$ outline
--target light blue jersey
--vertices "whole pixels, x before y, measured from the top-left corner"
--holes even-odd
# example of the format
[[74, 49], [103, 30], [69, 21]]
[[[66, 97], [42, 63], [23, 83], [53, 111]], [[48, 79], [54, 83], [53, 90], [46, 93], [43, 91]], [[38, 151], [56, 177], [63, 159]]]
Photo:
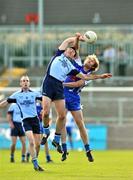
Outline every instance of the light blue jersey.
[[69, 75], [75, 75], [75, 76], [80, 73], [79, 72], [73, 65], [71, 61], [75, 61], [73, 60], [71, 60], [64, 56], [63, 52], [65, 51], [63, 50], [58, 50], [56, 53], [56, 54], [51, 60], [48, 66], [45, 78], [44, 79], [42, 85], [42, 95], [48, 97], [53, 101], [61, 99], [64, 99], [63, 80], [64, 81], [68, 74]]
[[18, 91], [12, 94], [7, 100], [10, 104], [11, 103], [15, 102], [18, 106], [20, 110], [21, 114], [21, 116], [23, 119], [35, 117], [37, 116], [36, 105], [36, 100], [41, 98], [41, 96], [40, 92], [28, 90], [29, 91], [24, 91], [20, 90], [22, 91]]
[[[47, 73], [48, 71], [48, 74], [58, 80], [63, 82], [68, 74], [74, 70], [76, 70], [76, 69], [73, 65], [71, 61], [71, 60], [64, 56], [63, 52], [65, 51], [59, 50], [58, 50], [56, 54], [52, 59], [49, 65], [48, 69]], [[76, 71], [77, 74], [80, 72]]]
[[14, 104], [11, 104], [8, 110], [8, 113], [12, 114], [12, 118], [13, 122], [17, 122], [21, 123], [22, 121], [22, 119], [19, 107], [18, 106], [16, 103], [12, 103]]

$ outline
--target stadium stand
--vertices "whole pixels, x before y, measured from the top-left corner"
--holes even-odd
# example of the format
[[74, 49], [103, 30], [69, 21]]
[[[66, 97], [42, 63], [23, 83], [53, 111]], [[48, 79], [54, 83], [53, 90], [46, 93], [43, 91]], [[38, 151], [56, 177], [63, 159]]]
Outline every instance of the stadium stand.
[[4, 88], [8, 86], [9, 86], [9, 85], [14, 79], [18, 79], [18, 77], [19, 77], [23, 74], [25, 74], [27, 70], [23, 68], [13, 68], [11, 69], [6, 69], [1, 76], [0, 87], [0, 88]]

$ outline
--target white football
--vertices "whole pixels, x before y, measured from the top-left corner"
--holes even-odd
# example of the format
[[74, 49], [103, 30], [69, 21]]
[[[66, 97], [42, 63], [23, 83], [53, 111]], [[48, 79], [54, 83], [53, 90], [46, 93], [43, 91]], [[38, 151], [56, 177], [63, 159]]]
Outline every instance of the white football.
[[97, 34], [93, 31], [87, 31], [86, 33], [85, 31], [84, 37], [85, 41], [89, 43], [95, 43], [97, 39]]

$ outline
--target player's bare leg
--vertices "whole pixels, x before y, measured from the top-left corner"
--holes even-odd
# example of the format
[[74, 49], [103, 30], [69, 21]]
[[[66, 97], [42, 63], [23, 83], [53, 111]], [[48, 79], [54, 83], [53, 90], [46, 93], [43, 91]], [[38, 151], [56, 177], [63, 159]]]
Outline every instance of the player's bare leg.
[[29, 148], [30, 154], [32, 158], [32, 162], [35, 170], [38, 171], [44, 171], [39, 165], [38, 163], [36, 149], [35, 145], [35, 141], [34, 136], [32, 131], [26, 131], [26, 135], [28, 139], [29, 143]]
[[92, 162], [95, 160], [93, 159], [89, 145], [89, 140], [87, 134], [87, 133], [83, 119], [83, 115], [82, 110], [77, 110], [79, 111], [71, 111], [71, 112], [76, 123], [79, 129], [81, 138], [82, 138], [86, 152], [86, 155], [89, 161]]
[[11, 151], [10, 158], [10, 162], [15, 162], [14, 156], [15, 150], [17, 139], [17, 137], [15, 136], [10, 137], [12, 138], [12, 144], [10, 149]]
[[20, 139], [22, 146], [22, 158], [21, 162], [25, 162], [26, 148], [26, 141], [25, 136], [21, 136]]
[[44, 145], [46, 143], [48, 136], [49, 138], [50, 132], [49, 128], [50, 118], [49, 118], [51, 103], [51, 99], [45, 96], [43, 96], [42, 103], [43, 110], [42, 114], [42, 118], [44, 126], [44, 133], [41, 143], [41, 145]]
[[65, 102], [63, 98], [62, 100], [58, 100], [54, 101], [55, 105], [56, 112], [57, 114], [56, 126], [56, 130], [55, 134], [54, 139], [52, 142], [53, 146], [55, 146], [58, 152], [61, 153], [62, 153], [62, 149], [60, 145], [61, 134], [62, 132], [63, 127], [65, 127], [65, 115], [66, 117]]
[[38, 157], [40, 149], [41, 135], [39, 134], [34, 134], [34, 138], [35, 142], [36, 153], [37, 157]]

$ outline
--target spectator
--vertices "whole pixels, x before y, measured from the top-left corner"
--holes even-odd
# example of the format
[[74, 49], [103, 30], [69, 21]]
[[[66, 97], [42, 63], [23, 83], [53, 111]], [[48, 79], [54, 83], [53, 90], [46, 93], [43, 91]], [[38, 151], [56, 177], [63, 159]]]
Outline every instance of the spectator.
[[95, 54], [98, 58], [100, 62], [100, 64], [103, 60], [103, 52], [102, 51], [98, 46], [95, 50]]
[[125, 53], [125, 50], [121, 47], [119, 47], [117, 53], [118, 66], [118, 70], [119, 76], [125, 76], [126, 74], [126, 69], [128, 61], [129, 56], [128, 55], [126, 51]]
[[114, 69], [113, 65], [116, 54], [116, 52], [113, 46], [112, 45], [108, 45], [105, 49], [103, 53], [104, 62], [106, 66], [106, 71], [112, 73], [113, 75]]
[[26, 145], [25, 134], [22, 124], [22, 122], [21, 113], [19, 108], [17, 104], [13, 103], [12, 103], [9, 108], [8, 111], [7, 115], [7, 119], [9, 123], [11, 130], [11, 138], [12, 142], [10, 150], [11, 152], [10, 158], [10, 162], [15, 162], [14, 155], [17, 141], [17, 137], [19, 137], [20, 140], [22, 145], [22, 153], [21, 162], [25, 162]]

